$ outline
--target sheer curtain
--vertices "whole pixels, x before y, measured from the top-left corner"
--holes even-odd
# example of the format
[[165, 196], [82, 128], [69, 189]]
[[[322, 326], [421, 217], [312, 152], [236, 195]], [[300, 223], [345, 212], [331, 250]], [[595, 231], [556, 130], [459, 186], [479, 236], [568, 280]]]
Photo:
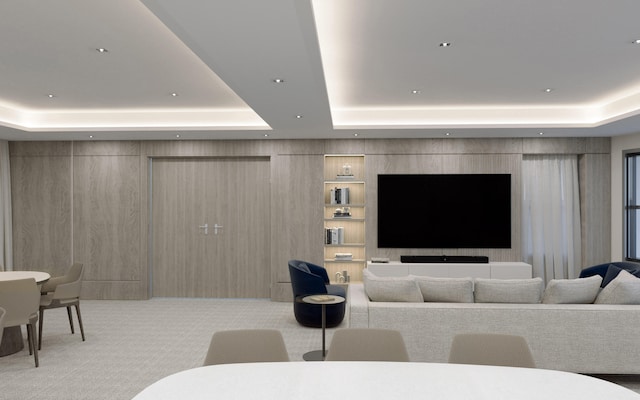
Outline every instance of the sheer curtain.
[[9, 151], [9, 146], [7, 141], [0, 141], [0, 245], [0, 270], [13, 270], [12, 240], [12, 223], [11, 200], [10, 166]]
[[523, 156], [522, 172], [523, 181], [523, 255], [525, 262], [533, 265], [533, 276], [542, 278], [546, 282], [552, 279], [576, 278], [581, 268], [581, 233], [578, 164], [577, 156], [533, 156]]

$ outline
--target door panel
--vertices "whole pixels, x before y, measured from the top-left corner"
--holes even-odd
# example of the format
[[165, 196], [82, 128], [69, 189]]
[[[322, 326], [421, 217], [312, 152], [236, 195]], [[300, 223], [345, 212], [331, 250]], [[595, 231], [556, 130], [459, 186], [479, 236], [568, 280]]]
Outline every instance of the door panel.
[[234, 158], [230, 159], [153, 159], [152, 167], [152, 296], [171, 297], [270, 297], [270, 276], [269, 199], [269, 161], [265, 158]]

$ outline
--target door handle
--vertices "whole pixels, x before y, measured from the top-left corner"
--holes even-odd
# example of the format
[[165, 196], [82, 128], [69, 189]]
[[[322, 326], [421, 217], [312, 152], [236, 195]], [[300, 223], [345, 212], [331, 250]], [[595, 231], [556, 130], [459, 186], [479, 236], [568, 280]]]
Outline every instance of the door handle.
[[224, 226], [216, 224], [214, 224], [214, 234], [216, 235], [218, 234], [218, 230], [224, 228], [222, 227]]
[[[204, 234], [207, 235], [208, 235], [208, 223], [207, 223], [203, 225], [201, 225], [200, 224], [199, 229], [204, 229]], [[217, 234], [217, 229], [216, 232]]]

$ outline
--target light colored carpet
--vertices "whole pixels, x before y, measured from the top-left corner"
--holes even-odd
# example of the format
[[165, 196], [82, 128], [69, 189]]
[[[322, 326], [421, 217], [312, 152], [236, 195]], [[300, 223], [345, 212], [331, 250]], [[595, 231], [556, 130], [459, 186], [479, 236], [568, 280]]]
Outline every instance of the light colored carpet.
[[[280, 303], [257, 299], [172, 299], [157, 298], [147, 301], [81, 301], [81, 307], [87, 340], [82, 342], [76, 320], [76, 334], [71, 336], [65, 309], [46, 310], [39, 369], [35, 367], [27, 349], [12, 355], [0, 358], [0, 399], [7, 400], [37, 399], [41, 400], [56, 399], [108, 399], [113, 400], [130, 399], [147, 386], [161, 378], [176, 372], [202, 365], [212, 333], [218, 330], [250, 328], [275, 328], [282, 332], [291, 360], [301, 361], [304, 352], [321, 348], [321, 330], [302, 327], [295, 321], [291, 303]], [[622, 377], [605, 377], [640, 393], [640, 376]], [[327, 341], [332, 337], [334, 329], [327, 329]]]

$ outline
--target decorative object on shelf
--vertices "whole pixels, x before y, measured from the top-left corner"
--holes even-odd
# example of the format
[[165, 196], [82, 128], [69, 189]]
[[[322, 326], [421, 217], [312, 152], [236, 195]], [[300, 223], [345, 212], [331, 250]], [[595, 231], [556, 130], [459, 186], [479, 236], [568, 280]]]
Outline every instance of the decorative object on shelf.
[[353, 256], [352, 253], [335, 253], [335, 260], [338, 261], [351, 261], [353, 260]]
[[348, 271], [345, 270], [341, 272], [338, 272], [335, 274], [336, 282], [341, 283], [349, 283], [351, 278], [349, 274], [348, 275]]
[[334, 218], [351, 218], [351, 216], [350, 207], [344, 207], [340, 208], [336, 208], [336, 209], [333, 215]]
[[354, 179], [354, 174], [353, 176], [351, 164], [347, 163], [346, 163], [342, 166], [342, 169], [341, 173], [337, 174], [336, 178], [340, 180], [341, 179], [347, 180], [352, 179]]

